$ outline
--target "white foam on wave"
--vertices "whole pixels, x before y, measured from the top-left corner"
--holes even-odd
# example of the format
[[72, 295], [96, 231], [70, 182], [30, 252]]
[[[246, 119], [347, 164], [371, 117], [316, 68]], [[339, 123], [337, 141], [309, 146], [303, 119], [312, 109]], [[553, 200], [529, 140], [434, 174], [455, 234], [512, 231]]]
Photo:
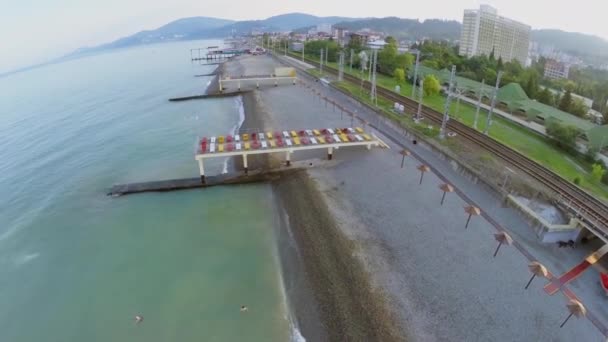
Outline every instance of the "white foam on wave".
[[[235, 104], [237, 107], [239, 114], [239, 116], [238, 123], [234, 125], [230, 131], [231, 135], [235, 136], [245, 120], [245, 111], [242, 97], [240, 96], [239, 96], [235, 98]], [[228, 173], [228, 162], [230, 158], [231, 157], [228, 157], [224, 159], [223, 165], [222, 174], [224, 174]]]
[[[274, 254], [277, 265], [279, 265], [278, 270], [278, 275], [279, 287], [282, 299], [285, 320], [288, 322], [290, 333], [289, 340], [292, 342], [306, 342], [305, 338], [302, 334], [297, 323], [296, 317], [291, 309], [291, 306], [289, 302], [289, 299], [286, 293], [286, 288], [283, 275], [283, 269], [281, 265], [281, 261], [279, 255], [278, 246], [275, 245]], [[291, 235], [287, 213], [283, 208], [279, 208], [280, 212], [280, 216], [287, 217], [287, 219], [282, 222], [286, 222], [287, 228], [288, 233], [289, 231], [290, 238], [293, 242], [293, 236]]]
[[16, 266], [21, 266], [39, 257], [40, 254], [38, 253], [32, 253], [30, 254], [26, 254], [15, 258], [14, 262]]

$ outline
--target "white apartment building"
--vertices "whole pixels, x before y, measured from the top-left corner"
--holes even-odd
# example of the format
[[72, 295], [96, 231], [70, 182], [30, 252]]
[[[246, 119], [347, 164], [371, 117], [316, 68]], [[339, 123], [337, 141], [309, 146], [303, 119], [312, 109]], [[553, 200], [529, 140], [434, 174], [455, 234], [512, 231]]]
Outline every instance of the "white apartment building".
[[479, 10], [465, 10], [464, 13], [459, 55], [470, 57], [480, 55], [489, 55], [494, 51], [495, 59], [501, 57], [505, 62], [514, 60], [518, 60], [522, 65], [526, 63], [530, 42], [531, 27], [522, 23], [500, 16], [495, 8], [487, 5], [481, 5]]
[[569, 76], [570, 65], [553, 59], [548, 59], [545, 64], [544, 77], [552, 79], [558, 79], [563, 78], [567, 79]]

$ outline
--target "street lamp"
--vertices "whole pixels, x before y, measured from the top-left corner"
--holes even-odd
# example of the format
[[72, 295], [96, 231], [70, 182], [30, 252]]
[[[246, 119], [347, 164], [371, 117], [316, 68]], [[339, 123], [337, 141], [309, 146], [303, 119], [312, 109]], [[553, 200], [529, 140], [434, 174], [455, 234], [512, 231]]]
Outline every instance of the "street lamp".
[[400, 152], [400, 153], [402, 156], [401, 168], [405, 167], [404, 166], [404, 162], [406, 157], [411, 155], [411, 152], [409, 150], [405, 149]]
[[494, 254], [493, 257], [497, 257], [496, 256], [502, 244], [511, 245], [513, 242], [512, 238], [505, 232], [501, 232], [501, 233], [494, 234], [495, 239], [499, 242]]
[[419, 183], [420, 184], [422, 184], [423, 178], [425, 173], [430, 171], [430, 167], [429, 167], [425, 165], [421, 165], [417, 168], [421, 173], [421, 177]]

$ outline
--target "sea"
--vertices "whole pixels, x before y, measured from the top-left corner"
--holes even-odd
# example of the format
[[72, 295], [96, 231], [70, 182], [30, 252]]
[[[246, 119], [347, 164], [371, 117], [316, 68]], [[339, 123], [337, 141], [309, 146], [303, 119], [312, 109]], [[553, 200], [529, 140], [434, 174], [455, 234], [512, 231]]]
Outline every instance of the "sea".
[[[190, 62], [190, 49], [223, 44], [221, 40], [165, 43], [117, 50], [11, 74], [0, 79], [0, 341], [20, 342], [41, 341], [278, 341], [303, 340], [292, 319], [283, 284], [276, 237], [277, 211], [270, 186], [265, 184], [224, 187], [165, 193], [151, 193], [113, 198], [105, 195], [113, 184], [199, 176], [194, 151], [199, 137], [231, 133], [244, 121], [242, 102], [239, 97], [171, 103], [167, 98], [204, 93], [212, 77], [193, 77], [214, 71], [217, 66]], [[226, 159], [206, 163], [207, 175], [226, 172]], [[137, 314], [144, 318], [138, 325], [133, 319]]]

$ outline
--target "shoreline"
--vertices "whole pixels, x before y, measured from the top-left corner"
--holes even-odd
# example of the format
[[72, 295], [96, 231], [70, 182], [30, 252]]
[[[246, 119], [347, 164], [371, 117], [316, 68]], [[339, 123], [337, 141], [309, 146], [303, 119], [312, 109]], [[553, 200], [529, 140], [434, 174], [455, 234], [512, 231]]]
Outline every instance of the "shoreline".
[[[356, 254], [356, 242], [348, 238], [335, 219], [317, 185], [306, 171], [296, 171], [288, 177], [283, 177], [270, 183], [272, 187], [277, 209], [280, 214], [280, 222], [276, 228], [278, 249], [282, 272], [283, 283], [294, 325], [306, 339], [312, 341], [325, 340], [396, 341], [404, 339], [385, 296], [372, 288], [371, 278], [362, 261]], [[245, 119], [239, 130], [240, 134], [252, 129], [267, 129], [272, 123], [272, 119], [263, 107], [259, 91], [242, 95]], [[250, 171], [280, 162], [270, 156], [249, 160]], [[236, 169], [242, 168], [242, 161], [238, 158], [232, 160]]]

